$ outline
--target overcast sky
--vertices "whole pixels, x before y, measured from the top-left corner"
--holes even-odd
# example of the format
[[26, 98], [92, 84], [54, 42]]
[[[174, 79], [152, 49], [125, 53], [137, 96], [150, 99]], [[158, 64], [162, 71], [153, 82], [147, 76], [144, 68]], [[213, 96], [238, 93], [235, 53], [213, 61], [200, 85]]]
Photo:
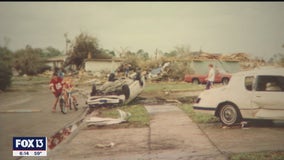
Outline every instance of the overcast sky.
[[28, 44], [35, 48], [44, 48], [51, 46], [65, 52], [65, 42], [64, 33], [68, 33], [68, 37], [72, 40], [82, 32], [98, 38], [100, 47], [112, 50], [121, 50], [121, 48], [126, 48], [132, 51], [136, 51], [142, 49], [152, 54], [157, 49], [167, 52], [175, 49], [175, 47], [183, 47], [190, 48], [191, 52], [200, 50], [211, 53], [230, 53], [243, 52], [267, 59], [276, 53], [284, 53], [284, 49], [282, 46], [284, 43], [284, 2], [0, 2], [0, 46], [5, 46], [9, 39], [8, 47], [14, 51], [23, 48]]

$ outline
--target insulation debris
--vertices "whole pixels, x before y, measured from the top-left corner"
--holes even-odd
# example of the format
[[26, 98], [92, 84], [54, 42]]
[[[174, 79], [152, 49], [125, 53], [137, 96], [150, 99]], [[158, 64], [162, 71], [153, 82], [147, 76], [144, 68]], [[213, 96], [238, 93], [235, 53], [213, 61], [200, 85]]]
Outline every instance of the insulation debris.
[[123, 110], [117, 109], [120, 115], [120, 118], [114, 119], [116, 118], [108, 118], [94, 117], [90, 117], [90, 118], [86, 120], [87, 126], [93, 125], [100, 126], [108, 125], [117, 124], [128, 121], [129, 117], [130, 119], [131, 113], [122, 111]]

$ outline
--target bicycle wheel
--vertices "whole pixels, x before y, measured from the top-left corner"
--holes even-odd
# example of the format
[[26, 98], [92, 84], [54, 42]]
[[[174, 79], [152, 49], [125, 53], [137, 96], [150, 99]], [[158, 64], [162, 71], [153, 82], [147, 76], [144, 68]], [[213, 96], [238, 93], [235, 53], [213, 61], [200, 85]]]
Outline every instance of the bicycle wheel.
[[60, 103], [60, 108], [62, 113], [65, 114], [66, 114], [66, 105], [64, 100], [61, 96], [59, 103]]
[[77, 104], [73, 99], [73, 105], [76, 112], [78, 109]]
[[72, 98], [68, 97], [68, 105], [70, 108], [71, 111], [72, 109]]

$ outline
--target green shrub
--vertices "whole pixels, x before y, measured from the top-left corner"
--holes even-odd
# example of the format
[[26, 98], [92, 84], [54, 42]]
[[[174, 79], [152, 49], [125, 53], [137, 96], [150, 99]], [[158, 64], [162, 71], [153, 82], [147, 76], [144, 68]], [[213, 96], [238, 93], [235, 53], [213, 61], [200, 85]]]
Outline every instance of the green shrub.
[[11, 68], [10, 68], [2, 62], [0, 60], [0, 90], [6, 90], [11, 84], [12, 71]]

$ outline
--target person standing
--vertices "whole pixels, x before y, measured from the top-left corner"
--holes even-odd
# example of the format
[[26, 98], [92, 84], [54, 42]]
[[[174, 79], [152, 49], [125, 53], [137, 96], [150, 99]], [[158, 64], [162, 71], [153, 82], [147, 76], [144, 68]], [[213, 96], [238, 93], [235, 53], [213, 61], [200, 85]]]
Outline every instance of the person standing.
[[128, 77], [130, 68], [130, 64], [125, 64], [124, 68], [125, 76], [126, 77]]
[[211, 88], [212, 88], [215, 77], [215, 71], [213, 67], [213, 64], [210, 64], [208, 65], [209, 69], [208, 75], [206, 79], [207, 80], [206, 87], [207, 90]]
[[50, 81], [49, 86], [50, 90], [51, 90], [55, 97], [54, 106], [53, 104], [52, 112], [56, 112], [56, 108], [59, 98], [60, 94], [61, 95], [63, 87], [62, 80], [63, 82], [63, 79], [59, 77], [57, 73], [53, 73], [52, 78]]

